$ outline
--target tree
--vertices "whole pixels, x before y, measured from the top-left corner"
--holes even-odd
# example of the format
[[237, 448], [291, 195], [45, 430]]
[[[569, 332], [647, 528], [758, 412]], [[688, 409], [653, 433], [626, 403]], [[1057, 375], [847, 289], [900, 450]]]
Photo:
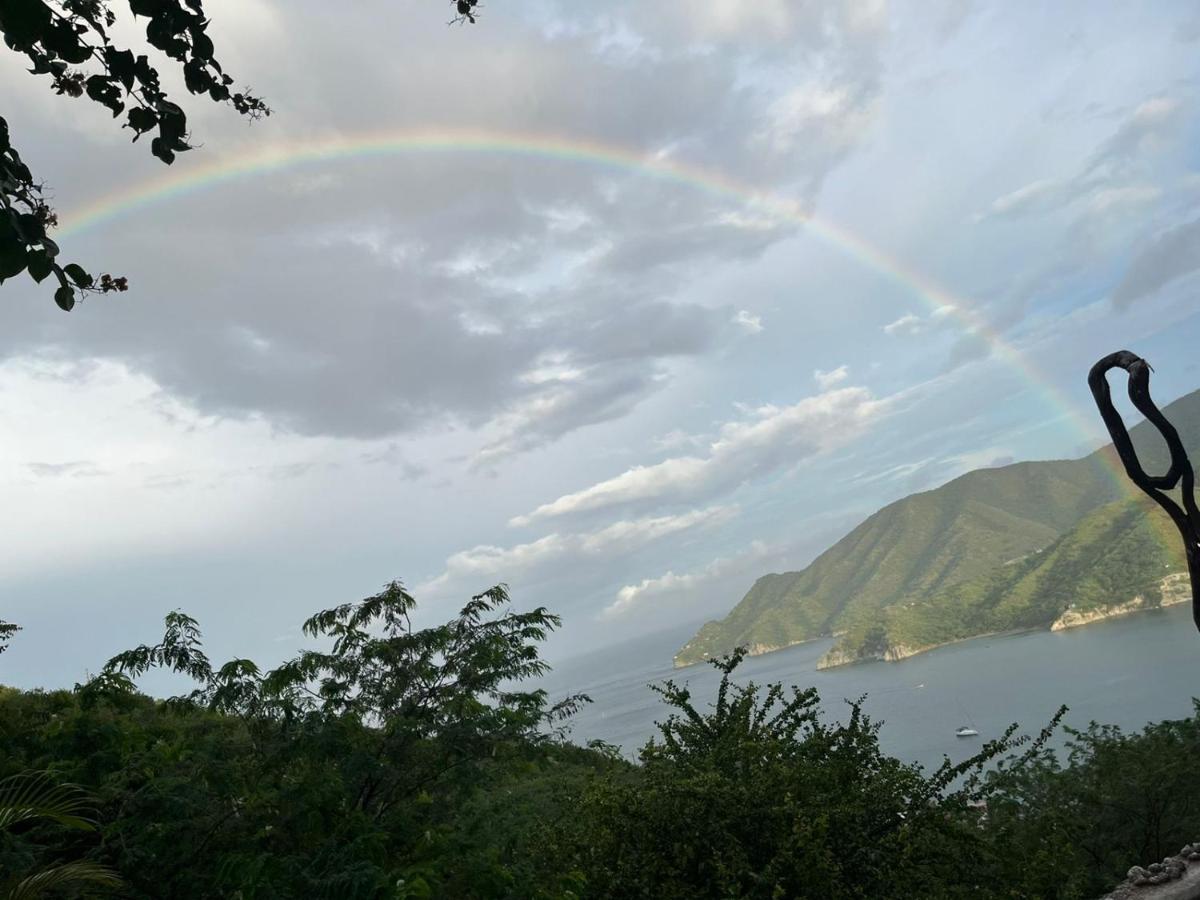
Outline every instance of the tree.
[[[391, 897], [428, 895], [496, 896], [487, 890], [467, 891], [463, 884], [505, 879], [520, 842], [517, 835], [490, 834], [485, 847], [462, 839], [459, 818], [478, 795], [513, 787], [513, 769], [554, 767], [549, 758], [565, 757], [564, 770], [578, 768], [556, 738], [560, 723], [586, 698], [575, 696], [551, 705], [545, 692], [522, 683], [547, 671], [537, 647], [560, 622], [544, 609], [508, 612], [508, 593], [502, 585], [473, 597], [449, 623], [419, 630], [410, 623], [415, 600], [395, 581], [371, 597], [322, 611], [305, 622], [304, 631], [320, 643], [273, 670], [263, 671], [249, 659], [235, 659], [221, 666], [208, 660], [197, 622], [179, 611], [169, 614], [162, 640], [119, 654], [74, 695], [89, 723], [103, 722], [104, 710], [139, 710], [133, 680], [152, 669], [173, 671], [195, 682], [196, 687], [162, 703], [145, 737], [122, 716], [120, 726], [90, 724], [69, 746], [116, 743], [120, 759], [74, 774], [79, 780], [107, 785], [103, 793], [121, 811], [122, 853], [110, 861], [129, 878], [133, 890], [159, 896], [281, 896]], [[480, 804], [501, 810], [521, 833], [528, 814], [498, 797]], [[402, 878], [409, 893], [386, 892]], [[501, 853], [490, 852], [502, 837], [509, 841]]]
[[[110, 30], [117, 20], [109, 0], [0, 0], [0, 31], [8, 48], [29, 58], [32, 75], [46, 77], [56, 94], [77, 98], [85, 96], [110, 110], [133, 134], [133, 141], [151, 133], [150, 151], [167, 165], [190, 148], [186, 114], [162, 89], [159, 71], [148, 56], [113, 43]], [[55, 302], [68, 312], [81, 294], [126, 290], [126, 279], [105, 274], [96, 279], [78, 264], [61, 262], [58, 246], [49, 234], [57, 222], [40, 183], [13, 145], [6, 120], [0, 117], [0, 284], [25, 272], [39, 284], [51, 276], [56, 279]], [[134, 20], [146, 19], [146, 41], [181, 70], [189, 93], [232, 106], [240, 114], [256, 119], [271, 112], [263, 101], [247, 91], [237, 89], [216, 58], [201, 0], [126, 0]]]
[[1200, 748], [1200, 701], [1196, 701], [1192, 717], [1149, 724], [1139, 733], [1127, 733], [1115, 726], [1092, 723], [1084, 730], [1066, 729], [1069, 736], [1065, 754], [1042, 751], [1018, 772], [1009, 773], [989, 806], [989, 838], [1009, 858], [1027, 860], [1046, 857], [1054, 860], [1059, 872], [1056, 893], [1047, 885], [1027, 884], [1024, 893], [1031, 896], [1071, 896], [1064, 888], [1074, 886], [1077, 896], [1098, 896], [1122, 880], [1131, 865], [1149, 865], [1177, 853], [1200, 833], [1200, 801], [1194, 789], [1194, 761]]
[[[557, 854], [571, 860], [581, 875], [585, 897], [705, 898], [1002, 896], [1006, 891], [988, 892], [998, 868], [979, 826], [978, 807], [1001, 783], [982, 780], [984, 768], [1027, 739], [1015, 737], [1016, 725], [961, 764], [947, 762], [930, 774], [881, 752], [877, 729], [855, 702], [845, 723], [822, 722], [815, 689], [733, 685], [731, 676], [746, 654], [744, 649], [711, 663], [723, 673], [714, 704], [708, 712], [697, 708], [687, 687], [669, 681], [656, 689], [673, 711], [641, 753], [641, 770], [598, 781], [579, 798], [577, 811], [553, 838]], [[1062, 711], [1020, 759], [1040, 753]]]

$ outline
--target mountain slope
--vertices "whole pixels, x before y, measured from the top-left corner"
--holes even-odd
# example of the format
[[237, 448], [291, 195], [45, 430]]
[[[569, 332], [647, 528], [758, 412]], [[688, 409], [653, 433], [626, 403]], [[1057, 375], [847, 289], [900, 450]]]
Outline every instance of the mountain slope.
[[846, 630], [820, 664], [821, 668], [872, 658], [899, 659], [948, 642], [982, 634], [1041, 627], [1061, 627], [1185, 599], [1191, 594], [1181, 576], [1187, 571], [1182, 546], [1167, 515], [1146, 498], [1134, 498], [1110, 503], [1086, 515], [1077, 526], [1041, 551], [920, 599], [888, 605], [871, 622], [858, 622]]
[[[887, 621], [895, 633], [882, 635], [888, 645], [921, 646], [933, 635], [946, 634], [943, 641], [999, 629], [993, 624], [1012, 621], [1008, 628], [1041, 624], [1052, 607], [1068, 605], [1087, 592], [1081, 587], [1059, 586], [1053, 602], [1044, 599], [1049, 569], [1032, 581], [1012, 581], [1015, 573], [1040, 569], [1046, 562], [1030, 556], [1055, 544], [1097, 512], [1100, 517], [1077, 536], [1077, 553], [1097, 558], [1104, 546], [1132, 527], [1149, 528], [1154, 521], [1145, 503], [1118, 509], [1133, 489], [1113, 476], [1114, 454], [1109, 446], [1082, 459], [1024, 463], [970, 472], [938, 488], [901, 499], [874, 514], [801, 571], [763, 576], [724, 620], [708, 623], [675, 656], [676, 665], [687, 665], [746, 644], [758, 654], [817, 637], [841, 633], [840, 650], [857, 654], [885, 608], [893, 610]], [[1193, 392], [1165, 409], [1192, 454], [1200, 445], [1200, 392]], [[1143, 422], [1130, 431], [1146, 467], [1154, 471], [1165, 469], [1166, 449], [1153, 427]], [[885, 649], [878, 630], [871, 633], [866, 655], [876, 655]], [[1053, 568], [1057, 580], [1063, 569]]]

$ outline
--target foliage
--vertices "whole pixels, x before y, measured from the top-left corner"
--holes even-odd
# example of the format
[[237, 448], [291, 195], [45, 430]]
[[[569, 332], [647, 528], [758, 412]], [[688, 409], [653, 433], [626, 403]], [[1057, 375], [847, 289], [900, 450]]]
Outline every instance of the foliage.
[[451, 20], [451, 24], [459, 23], [468, 21], [473, 24], [477, 21], [475, 17], [477, 13], [478, 0], [452, 0], [455, 6], [456, 12], [455, 18]]
[[926, 647], [979, 634], [1049, 626], [1070, 610], [1073, 614], [1104, 613], [1111, 605], [1128, 603], [1141, 596], [1144, 608], [1154, 608], [1164, 600], [1162, 586], [1165, 576], [1177, 577], [1186, 570], [1183, 554], [1177, 542], [1162, 539], [1169, 522], [1164, 514], [1143, 497], [1102, 506], [1043, 550], [981, 576], [933, 593], [925, 598], [891, 606], [882, 611], [882, 621], [850, 627], [837, 646], [863, 658], [880, 658], [891, 646]]
[[[299, 897], [497, 896], [494, 886], [520, 883], [532, 852], [526, 843], [534, 816], [556, 803], [555, 784], [595, 770], [596, 754], [562, 746], [557, 729], [583, 696], [551, 704], [541, 689], [523, 689], [522, 683], [546, 671], [536, 647], [559, 622], [543, 609], [513, 613], [502, 585], [471, 599], [450, 623], [420, 630], [411, 624], [413, 598], [394, 582], [372, 597], [318, 613], [305, 623], [305, 631], [324, 645], [264, 673], [248, 659], [215, 666], [206, 656], [197, 622], [179, 611], [168, 614], [162, 640], [120, 654], [73, 694], [29, 694], [0, 698], [0, 757], [63, 767], [72, 778], [95, 786], [105, 809], [104, 846], [93, 857], [126, 873], [130, 895], [150, 897]], [[181, 674], [197, 686], [159, 704], [136, 693], [133, 680], [156, 667]], [[514, 793], [525, 798], [522, 807], [511, 807]], [[534, 896], [514, 887], [510, 896]]]
[[[185, 110], [170, 99], [161, 84], [160, 73], [148, 56], [112, 42], [112, 30], [117, 20], [108, 0], [0, 0], [0, 31], [8, 48], [29, 58], [32, 74], [47, 77], [56, 94], [79, 98], [85, 96], [110, 110], [133, 134], [134, 140], [151, 133], [150, 149], [157, 158], [170, 165], [179, 153], [191, 150]], [[70, 310], [82, 293], [126, 290], [126, 279], [104, 274], [97, 280], [76, 263], [61, 264], [58, 245], [47, 234], [58, 221], [47, 203], [43, 189], [10, 140], [8, 123], [0, 116], [0, 283], [26, 272], [38, 283], [53, 275], [58, 284], [54, 299], [63, 310]], [[202, 0], [127, 0], [134, 20], [146, 19], [146, 42], [181, 70], [188, 92], [233, 106], [238, 113], [254, 118], [270, 114], [262, 99], [236, 88], [217, 60]]]
[[[88, 831], [93, 830], [95, 824], [88, 814], [91, 810], [91, 799], [78, 785], [56, 784], [46, 772], [22, 772], [0, 781], [0, 834], [30, 820], [49, 819], [64, 827]], [[0, 891], [10, 900], [33, 900], [61, 888], [87, 884], [114, 887], [121, 885], [120, 879], [108, 867], [85, 861], [74, 861], [49, 866], [24, 876], [5, 877], [4, 867], [0, 867]]]
[[1200, 751], [1200, 706], [1190, 718], [1150, 724], [1140, 733], [1126, 733], [1116, 727], [1092, 723], [1084, 730], [1067, 729], [1070, 736], [1065, 760], [1043, 749], [1019, 769], [992, 776], [1003, 783], [989, 804], [989, 837], [1001, 852], [1016, 859], [1053, 859], [1061, 876], [1052, 883], [1025, 882], [1026, 895], [1052, 897], [1096, 897], [1123, 879], [1131, 864], [1148, 865], [1174, 854], [1200, 834], [1200, 801], [1195, 790], [1194, 761]]
[[[641, 753], [642, 768], [621, 778], [600, 780], [579, 799], [579, 811], [555, 851], [581, 873], [587, 896], [664, 898], [889, 897], [961, 896], [983, 892], [998, 869], [984, 842], [977, 807], [999, 784], [982, 781], [984, 767], [1023, 742], [1011, 729], [960, 765], [947, 762], [931, 775], [881, 753], [877, 726], [862, 713], [861, 702], [852, 703], [845, 723], [827, 724], [820, 719], [816, 690], [733, 685], [731, 676], [745, 654], [740, 651], [714, 662], [723, 675], [711, 713], [698, 710], [687, 688], [669, 681], [657, 690], [673, 712]], [[1051, 734], [1048, 728], [1027, 752], [1038, 754]]]
[[[1200, 716], [1156, 725], [1135, 736], [1098, 725], [1073, 733], [1064, 759], [1047, 749], [1058, 716], [1031, 742], [1011, 728], [967, 760], [928, 771], [888, 756], [879, 745], [879, 728], [854, 701], [840, 723], [823, 719], [815, 690], [734, 683], [744, 649], [714, 662], [722, 677], [710, 707], [697, 702], [687, 685], [669, 681], [655, 688], [669, 711], [635, 765], [604, 744], [581, 748], [564, 742], [563, 719], [584, 697], [555, 705], [528, 682], [546, 670], [537, 648], [559, 621], [544, 610], [515, 614], [502, 586], [475, 597], [444, 625], [414, 628], [412, 596], [394, 582], [374, 596], [316, 614], [304, 628], [319, 645], [265, 673], [247, 659], [214, 666], [205, 653], [198, 624], [180, 611], [168, 615], [162, 639], [118, 655], [93, 679], [70, 692], [0, 691], [0, 775], [52, 770], [55, 780], [90, 785], [97, 812], [85, 811], [71, 788], [37, 804], [70, 825], [73, 817], [105, 823], [88, 834], [29, 817], [0, 837], [0, 870], [29, 872], [61, 858], [119, 871], [129, 897], [352, 898], [523, 898], [1030, 897], [1076, 898], [1096, 895], [1119, 880], [1130, 864], [1154, 861], [1200, 833], [1189, 773], [1200, 745]], [[160, 702], [137, 692], [134, 679], [157, 667], [177, 673], [195, 686]]]

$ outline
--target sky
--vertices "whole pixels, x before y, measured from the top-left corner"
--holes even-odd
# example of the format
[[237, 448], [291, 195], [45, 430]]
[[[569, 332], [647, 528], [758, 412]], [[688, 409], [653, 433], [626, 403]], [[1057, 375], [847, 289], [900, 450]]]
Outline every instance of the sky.
[[520, 609], [544, 605], [564, 618], [547, 651], [552, 661], [728, 611], [762, 573], [800, 568], [878, 507], [978, 467], [1085, 454], [1104, 436], [1084, 381], [1091, 362], [1116, 349], [1132, 349], [1155, 365], [1154, 394], [1163, 402], [1200, 387], [1200, 12], [1194, 3], [1029, 3], [760, 0], [508, 0], [484, 5], [477, 25], [448, 26], [451, 5], [429, 0], [207, 0], [222, 65], [268, 100], [275, 114], [253, 125], [214, 103], [187, 103], [195, 149], [167, 169], [95, 104], [57, 96], [11, 52], [0, 53], [0, 81], [13, 142], [47, 185], [62, 224], [57, 238], [70, 259], [130, 278], [129, 293], [92, 298], [65, 315], [27, 278], [0, 287], [0, 504], [11, 522], [0, 548], [0, 617], [25, 626], [0, 661], [0, 683], [68, 687], [120, 650], [158, 638], [164, 614], [179, 607], [200, 620], [211, 655], [279, 662], [305, 644], [298, 627], [309, 614], [402, 581], [418, 599], [421, 623], [447, 620], [471, 594], [504, 581]]

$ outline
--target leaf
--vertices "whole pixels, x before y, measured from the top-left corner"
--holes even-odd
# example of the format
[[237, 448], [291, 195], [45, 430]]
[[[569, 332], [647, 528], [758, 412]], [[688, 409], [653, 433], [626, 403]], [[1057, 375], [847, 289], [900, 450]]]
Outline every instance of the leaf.
[[31, 250], [27, 258], [27, 266], [29, 274], [37, 283], [41, 283], [53, 270], [54, 262], [44, 250]]
[[120, 89], [108, 76], [97, 74], [88, 78], [86, 82], [86, 91], [89, 97], [113, 111], [114, 117], [125, 110]]
[[15, 276], [24, 270], [27, 264], [26, 250], [20, 241], [0, 240], [0, 282]]
[[130, 0], [129, 4], [130, 8], [134, 15], [153, 17], [161, 10], [164, 4], [165, 0]]
[[8, 895], [9, 900], [32, 900], [46, 896], [55, 889], [74, 885], [91, 884], [113, 887], [118, 887], [123, 883], [117, 873], [105, 866], [81, 861], [67, 863], [45, 869], [20, 881]]
[[206, 61], [211, 60], [214, 54], [215, 50], [212, 40], [204, 32], [200, 27], [190, 29], [190, 33], [192, 41], [192, 49], [194, 56]]
[[158, 117], [154, 111], [143, 107], [134, 107], [129, 110], [127, 117], [128, 124], [139, 136], [143, 133], [153, 130], [158, 125]]
[[48, 818], [64, 826], [84, 830], [92, 830], [95, 822], [86, 814], [92, 811], [91, 799], [78, 785], [54, 783], [46, 772], [24, 772], [0, 781], [0, 831], [20, 822], [36, 818]]
[[65, 266], [63, 271], [77, 287], [85, 289], [92, 287], [95, 279], [77, 264], [72, 263]]
[[51, 17], [49, 8], [39, 0], [7, 0], [3, 5], [3, 29], [6, 40], [16, 49], [24, 50], [39, 41], [50, 25]]
[[76, 303], [73, 289], [68, 286], [62, 286], [55, 291], [55, 300], [58, 306], [64, 311], [70, 312]]
[[21, 235], [25, 239], [27, 243], [38, 243], [45, 234], [44, 226], [41, 219], [37, 216], [31, 213], [25, 213], [18, 216], [18, 224]]
[[161, 136], [153, 139], [151, 145], [152, 154], [168, 165], [173, 163], [175, 158], [175, 154]]
[[183, 68], [185, 79], [185, 85], [192, 94], [200, 94], [208, 92], [216, 83], [202, 61], [196, 58], [192, 58], [185, 63]]
[[136, 66], [134, 54], [128, 50], [120, 50], [111, 46], [107, 46], [104, 51], [105, 61], [112, 74], [119, 79], [127, 91], [133, 88], [136, 77]]

